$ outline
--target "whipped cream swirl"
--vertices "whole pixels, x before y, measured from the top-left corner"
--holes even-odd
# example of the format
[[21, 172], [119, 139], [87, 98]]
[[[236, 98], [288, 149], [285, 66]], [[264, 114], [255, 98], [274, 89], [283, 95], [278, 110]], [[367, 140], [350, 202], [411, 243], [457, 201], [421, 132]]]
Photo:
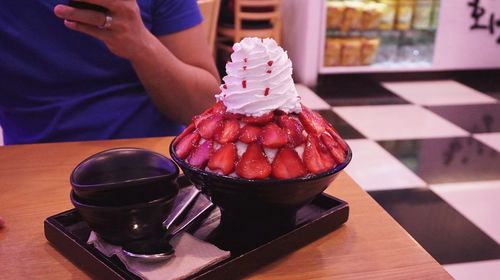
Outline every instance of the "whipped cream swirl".
[[224, 83], [221, 87], [221, 93], [216, 95], [216, 99], [223, 102], [229, 112], [242, 114], [250, 116], [259, 116], [278, 109], [287, 113], [298, 113], [301, 111], [300, 100], [292, 78], [292, 64], [286, 52], [272, 39], [268, 38], [264, 39], [252, 37], [253, 38], [245, 38], [240, 42], [233, 45], [233, 52], [231, 55], [231, 62], [226, 63], [226, 71], [227, 75], [223, 78]]

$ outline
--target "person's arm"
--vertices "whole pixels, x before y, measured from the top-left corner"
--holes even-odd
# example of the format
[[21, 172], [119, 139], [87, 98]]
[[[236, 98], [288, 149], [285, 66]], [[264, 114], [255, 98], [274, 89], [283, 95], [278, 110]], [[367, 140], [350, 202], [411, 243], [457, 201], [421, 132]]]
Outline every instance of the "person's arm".
[[68, 28], [85, 33], [103, 41], [113, 53], [130, 61], [155, 104], [166, 115], [174, 121], [188, 123], [194, 114], [202, 111], [215, 101], [214, 94], [218, 93], [219, 77], [200, 25], [173, 34], [157, 37], [147, 30], [142, 21], [136, 0], [82, 0], [82, 2], [92, 3], [107, 8], [112, 19], [111, 24], [108, 28], [98, 28], [104, 24], [106, 15], [100, 12], [78, 9], [63, 5], [57, 5], [54, 10], [58, 17], [65, 19], [64, 23]]

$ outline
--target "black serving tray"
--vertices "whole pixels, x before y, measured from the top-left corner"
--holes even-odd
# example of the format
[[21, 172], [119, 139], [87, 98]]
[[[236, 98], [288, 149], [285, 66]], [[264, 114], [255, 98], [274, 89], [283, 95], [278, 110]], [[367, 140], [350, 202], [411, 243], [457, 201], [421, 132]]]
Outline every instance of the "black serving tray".
[[[334, 230], [347, 221], [349, 214], [349, 204], [325, 193], [319, 195], [309, 204], [301, 208], [297, 214], [295, 225], [285, 230], [279, 229], [274, 224], [262, 225], [270, 230], [270, 235], [262, 236], [257, 239], [250, 240], [254, 235], [248, 227], [236, 233], [234, 227], [229, 235], [217, 226], [220, 219], [220, 213], [217, 208], [208, 218], [209, 222], [201, 223], [190, 228], [190, 232], [198, 238], [224, 248], [231, 252], [231, 256], [202, 270], [187, 279], [232, 279], [239, 278], [276, 259], [289, 253]], [[47, 218], [44, 222], [45, 235], [55, 248], [76, 265], [94, 278], [107, 279], [140, 279], [139, 277], [129, 272], [117, 257], [107, 257], [92, 246], [86, 243], [91, 231], [87, 225], [81, 218], [75, 208]], [[241, 237], [243, 233], [245, 237]]]

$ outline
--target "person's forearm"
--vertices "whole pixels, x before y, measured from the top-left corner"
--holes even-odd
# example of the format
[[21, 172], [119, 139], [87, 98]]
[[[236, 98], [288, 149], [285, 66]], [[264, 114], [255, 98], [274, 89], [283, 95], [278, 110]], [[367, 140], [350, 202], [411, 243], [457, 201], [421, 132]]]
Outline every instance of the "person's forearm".
[[205, 109], [211, 104], [215, 102], [214, 95], [219, 92], [219, 84], [218, 77], [203, 68], [187, 64], [181, 61], [174, 55], [155, 37], [151, 34], [152, 38], [148, 38], [148, 43], [146, 48], [130, 60], [141, 81], [155, 104], [165, 115], [174, 121], [184, 123], [188, 123], [193, 115], [200, 112]]

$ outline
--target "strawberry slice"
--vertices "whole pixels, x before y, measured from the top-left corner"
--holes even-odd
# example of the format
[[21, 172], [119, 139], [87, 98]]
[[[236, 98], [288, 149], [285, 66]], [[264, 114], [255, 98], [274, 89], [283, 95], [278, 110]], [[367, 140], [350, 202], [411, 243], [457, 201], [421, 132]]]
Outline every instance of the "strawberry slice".
[[227, 175], [233, 172], [235, 167], [235, 163], [237, 159], [237, 152], [236, 147], [234, 143], [226, 143], [213, 154], [208, 162], [208, 168], [214, 171], [220, 171], [223, 175]]
[[195, 115], [192, 119], [192, 123], [194, 123], [195, 127], [198, 128], [201, 122], [209, 117], [213, 115], [213, 108], [209, 108], [202, 113], [198, 115]]
[[243, 154], [240, 160], [236, 166], [236, 171], [237, 175], [243, 178], [250, 179], [263, 179], [268, 178], [272, 171], [272, 168], [267, 159], [260, 145], [254, 142], [248, 145], [247, 150]]
[[307, 107], [301, 104], [302, 108], [302, 112], [299, 114], [299, 118], [302, 124], [305, 128], [307, 132], [311, 133], [318, 136], [325, 131], [326, 128], [324, 119], [317, 113], [313, 111]]
[[222, 115], [218, 114], [214, 114], [216, 115], [212, 115], [201, 121], [197, 127], [199, 132], [200, 136], [206, 139], [212, 139], [213, 136], [215, 132], [221, 125]]
[[307, 140], [303, 155], [303, 161], [307, 169], [311, 172], [315, 174], [321, 173], [326, 171], [330, 169], [334, 166], [335, 162], [328, 150], [319, 139], [318, 137], [310, 134]]
[[226, 112], [226, 108], [224, 104], [221, 102], [217, 102], [215, 105], [210, 108], [209, 108], [202, 113], [193, 117], [191, 121], [195, 124], [196, 128], [199, 128], [200, 123], [204, 120], [211, 116], [219, 114], [223, 114]]
[[202, 169], [204, 169], [212, 153], [213, 145], [213, 141], [211, 140], [207, 140], [194, 149], [194, 150], [190, 155], [187, 160], [188, 163], [193, 166]]
[[326, 130], [334, 139], [341, 147], [342, 150], [347, 151], [347, 145], [345, 141], [341, 138], [339, 133], [335, 130], [332, 125], [325, 120], [326, 126]]
[[216, 102], [212, 108], [214, 114], [221, 114], [225, 113], [227, 109], [225, 105], [224, 105], [222, 101], [218, 101], [220, 102]]
[[289, 147], [285, 146], [279, 150], [272, 164], [272, 178], [285, 179], [300, 177], [307, 175], [307, 171], [303, 164], [301, 159], [295, 150]]
[[223, 121], [222, 125], [218, 127], [214, 135], [214, 138], [218, 143], [223, 144], [230, 142], [233, 142], [237, 140], [239, 135], [239, 121], [235, 119], [230, 119]]
[[249, 143], [254, 142], [257, 140], [259, 135], [261, 131], [261, 128], [251, 125], [246, 125], [242, 127], [240, 131], [239, 140], [243, 142], [248, 144]]
[[295, 147], [305, 142], [306, 137], [302, 134], [303, 130], [303, 126], [301, 125], [299, 121], [286, 115], [282, 115], [278, 117], [278, 125], [284, 130], [287, 135], [288, 139], [288, 143], [292, 146], [290, 147]]
[[198, 143], [200, 139], [200, 135], [196, 132], [198, 131], [194, 131], [192, 132], [181, 139], [178, 142], [175, 147], [175, 152], [179, 158], [184, 159], [187, 157], [190, 152]]
[[332, 138], [331, 135], [326, 132], [321, 135], [321, 140], [326, 147], [327, 147], [334, 159], [337, 164], [341, 163], [345, 160], [346, 154], [346, 150], [343, 149], [339, 143]]
[[196, 126], [192, 123], [182, 131], [176, 138], [174, 143], [174, 146], [182, 139], [187, 135], [193, 131], [194, 131], [195, 127]]
[[273, 123], [270, 123], [263, 128], [259, 136], [259, 140], [263, 145], [264, 146], [268, 148], [279, 148], [287, 144], [287, 135], [284, 130], [283, 130], [277, 125]]
[[241, 121], [248, 124], [263, 125], [264, 125], [271, 122], [273, 120], [274, 116], [273, 112], [268, 112], [270, 113], [267, 113], [257, 117], [251, 116], [245, 116], [241, 118]]

